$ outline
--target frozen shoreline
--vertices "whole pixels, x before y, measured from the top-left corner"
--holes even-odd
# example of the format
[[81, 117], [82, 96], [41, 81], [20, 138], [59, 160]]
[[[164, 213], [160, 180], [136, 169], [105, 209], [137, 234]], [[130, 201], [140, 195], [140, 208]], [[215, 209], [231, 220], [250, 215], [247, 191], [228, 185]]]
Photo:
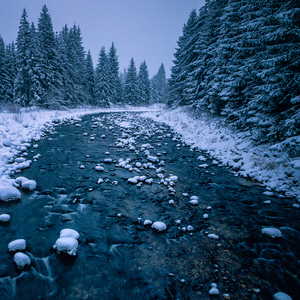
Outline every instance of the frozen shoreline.
[[[66, 110], [48, 111], [37, 109], [24, 109], [18, 114], [0, 112], [0, 171], [1, 181], [6, 180], [17, 170], [17, 162], [13, 168], [14, 157], [25, 153], [24, 144], [40, 140], [43, 135], [43, 131], [52, 127], [54, 122], [61, 122], [73, 119], [75, 120], [86, 114], [90, 114], [102, 112], [135, 111], [144, 112], [143, 116], [151, 118], [156, 121], [166, 123], [182, 136], [184, 142], [194, 148], [207, 151], [223, 165], [230, 167], [238, 175], [256, 179], [269, 190], [274, 190], [280, 193], [281, 197], [296, 197], [300, 202], [300, 188], [299, 184], [300, 172], [300, 157], [289, 157], [285, 149], [287, 141], [273, 145], [269, 144], [254, 146], [249, 138], [250, 132], [236, 133], [215, 123], [211, 123], [207, 120], [196, 119], [182, 108], [174, 110], [164, 110], [162, 105], [147, 107], [128, 107], [103, 109], [85, 108]], [[299, 136], [287, 142], [291, 144], [300, 140]], [[299, 206], [294, 200], [291, 205]]]

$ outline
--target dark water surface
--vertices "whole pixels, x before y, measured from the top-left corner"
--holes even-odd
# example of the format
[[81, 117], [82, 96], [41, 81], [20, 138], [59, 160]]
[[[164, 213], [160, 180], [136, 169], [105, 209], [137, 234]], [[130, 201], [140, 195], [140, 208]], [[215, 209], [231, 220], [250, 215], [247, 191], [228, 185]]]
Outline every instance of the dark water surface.
[[[212, 283], [216, 283], [220, 292], [219, 299], [230, 299], [222, 294], [229, 294], [231, 299], [271, 299], [274, 292], [283, 291], [296, 300], [300, 293], [299, 274], [300, 243], [298, 210], [292, 208], [290, 199], [261, 195], [266, 190], [257, 183], [237, 177], [224, 167], [212, 164], [213, 158], [201, 151], [191, 151], [169, 127], [140, 117], [139, 113], [111, 113], [83, 117], [82, 121], [57, 124], [39, 144], [39, 149], [29, 149], [29, 159], [39, 153], [43, 156], [20, 175], [37, 181], [37, 188], [33, 193], [22, 194], [21, 202], [0, 204], [0, 213], [8, 213], [12, 216], [9, 225], [0, 225], [0, 299], [190, 299], [210, 299], [209, 290]], [[166, 179], [172, 174], [178, 176], [174, 194], [170, 193], [168, 186], [161, 184], [155, 169], [143, 168], [139, 172], [119, 167], [117, 160], [131, 158], [130, 165], [134, 168], [136, 162], [147, 163], [147, 157], [141, 149], [142, 144], [151, 144], [150, 154], [165, 162], [163, 175]], [[59, 255], [51, 249], [63, 228], [72, 228], [80, 233], [78, 252], [75, 258]], [[26, 238], [27, 245], [26, 254], [30, 256], [33, 265], [22, 271], [17, 269], [7, 248], [8, 242], [19, 238]], [[147, 219], [154, 221], [163, 221], [168, 226], [166, 231], [158, 233], [142, 224]], [[152, 185], [144, 184], [140, 187], [127, 183], [128, 178], [143, 175], [154, 180]], [[261, 230], [265, 225], [281, 229], [282, 238], [272, 238], [262, 234]], [[183, 193], [199, 196], [199, 206], [191, 206]], [[197, 166], [201, 163], [197, 159], [199, 155], [206, 156], [209, 167], [205, 169]], [[104, 172], [96, 172], [95, 167], [99, 162], [104, 168]], [[209, 238], [209, 234], [218, 234], [219, 240]], [[123, 139], [124, 148], [115, 147]], [[193, 231], [183, 230], [190, 225], [194, 227]], [[271, 200], [271, 205], [263, 204], [264, 200]], [[209, 216], [208, 221], [202, 217], [206, 212]], [[96, 183], [100, 177], [105, 181], [100, 184]], [[175, 220], [181, 220], [183, 224], [177, 225]], [[112, 163], [103, 162], [111, 157]], [[174, 206], [168, 203], [173, 198]], [[154, 166], [159, 169], [157, 161]]]

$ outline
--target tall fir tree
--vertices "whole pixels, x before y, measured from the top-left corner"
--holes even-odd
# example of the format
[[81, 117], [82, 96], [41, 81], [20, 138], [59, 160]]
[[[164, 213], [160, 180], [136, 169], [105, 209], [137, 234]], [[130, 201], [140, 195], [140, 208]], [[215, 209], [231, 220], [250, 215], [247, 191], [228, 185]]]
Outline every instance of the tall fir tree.
[[28, 47], [31, 42], [31, 34], [29, 22], [27, 20], [27, 13], [24, 7], [20, 22], [19, 29], [16, 42], [17, 50], [17, 59], [18, 73], [16, 78], [15, 87], [14, 94], [15, 92], [15, 103], [19, 104], [23, 106], [29, 106], [30, 102], [30, 94], [31, 84], [29, 72], [30, 53]]
[[139, 103], [139, 89], [137, 75], [137, 71], [135, 65], [134, 59], [132, 57], [128, 68], [126, 73], [124, 91], [125, 103], [127, 104], [134, 105], [138, 105]]
[[90, 51], [89, 49], [85, 60], [85, 84], [87, 91], [88, 102], [91, 104], [96, 104], [94, 103], [95, 91], [95, 75], [92, 58]]
[[14, 84], [17, 73], [17, 65], [16, 56], [15, 45], [13, 41], [12, 43], [10, 43], [6, 46], [5, 59], [5, 69], [3, 75], [4, 73], [4, 87], [5, 91], [4, 96], [4, 103], [13, 103], [14, 97]]
[[2, 103], [4, 102], [5, 88], [5, 56], [6, 58], [5, 51], [5, 45], [3, 40], [1, 36], [0, 37], [0, 103]]
[[121, 103], [122, 101], [122, 89], [121, 82], [119, 74], [119, 65], [117, 51], [114, 45], [114, 43], [111, 44], [110, 50], [108, 54], [109, 68], [109, 73], [111, 84], [111, 102], [114, 104]]
[[97, 105], [104, 107], [109, 107], [111, 99], [111, 89], [110, 74], [109, 63], [107, 55], [105, 49], [105, 47], [102, 47], [99, 54], [98, 64], [97, 65], [95, 75], [95, 101]]
[[146, 105], [149, 104], [150, 100], [150, 83], [149, 74], [146, 62], [144, 60], [140, 65], [138, 76], [139, 94], [139, 103]]
[[41, 99], [40, 105], [46, 107], [51, 107], [60, 106], [62, 103], [62, 99], [60, 91], [61, 86], [62, 82], [59, 70], [58, 61], [58, 56], [55, 37], [52, 21], [46, 5], [44, 5], [41, 12], [40, 17], [38, 20], [38, 29], [39, 49], [42, 60], [41, 71], [42, 73], [40, 78], [42, 87], [44, 91], [43, 96]]

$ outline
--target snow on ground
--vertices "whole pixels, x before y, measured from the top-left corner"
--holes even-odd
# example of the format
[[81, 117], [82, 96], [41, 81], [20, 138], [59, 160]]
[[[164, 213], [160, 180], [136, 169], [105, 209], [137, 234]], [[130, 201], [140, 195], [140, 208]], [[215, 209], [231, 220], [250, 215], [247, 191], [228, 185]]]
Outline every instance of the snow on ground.
[[[273, 145], [272, 144], [254, 145], [251, 140], [251, 132], [246, 132], [238, 133], [217, 124], [210, 119], [197, 119], [190, 113], [183, 108], [172, 110], [166, 110], [146, 112], [143, 116], [151, 118], [156, 121], [166, 123], [178, 133], [182, 135], [182, 142], [190, 145], [192, 149], [206, 150], [216, 159], [223, 165], [230, 167], [236, 174], [248, 178], [253, 178], [259, 181], [268, 189], [272, 189], [278, 192], [284, 197], [297, 197], [300, 202], [300, 186], [299, 182], [300, 174], [300, 159], [299, 155], [300, 141], [300, 136], [288, 139], [284, 142]], [[288, 153], [292, 150], [294, 153]]]
[[[174, 110], [163, 110], [163, 106], [153, 106], [148, 108], [142, 107], [128, 107], [104, 109], [88, 108], [82, 108], [66, 110], [54, 110], [50, 111], [33, 108], [22, 109], [19, 113], [0, 112], [0, 188], [14, 185], [10, 176], [30, 166], [31, 161], [26, 160], [26, 152], [30, 151], [31, 143], [38, 141], [43, 137], [45, 131], [55, 130], [54, 124], [70, 120], [76, 123], [83, 115], [100, 112], [147, 111], [143, 116], [152, 118], [156, 121], [163, 122], [169, 125], [178, 133], [182, 135], [181, 141], [189, 145], [194, 149], [206, 150], [221, 164], [228, 166], [238, 175], [253, 178], [261, 182], [268, 189], [272, 189], [280, 192], [282, 196], [296, 196], [300, 200], [300, 188], [299, 184], [300, 172], [300, 159], [297, 150], [292, 155], [288, 155], [289, 149], [300, 149], [300, 137], [291, 138], [281, 143], [275, 144], [253, 145], [250, 138], [251, 132], [236, 133], [209, 120], [195, 118], [182, 108]], [[130, 123], [124, 121], [121, 125], [127, 129]], [[122, 146], [126, 142], [131, 144], [129, 140], [122, 140]], [[207, 163], [204, 168], [210, 168]], [[198, 161], [202, 161], [200, 155]], [[198, 166], [204, 167], [202, 163]]]
[[[0, 200], [7, 201], [20, 199], [21, 195], [19, 191], [14, 187], [14, 181], [10, 179], [10, 176], [21, 172], [22, 169], [30, 167], [32, 161], [26, 159], [27, 153], [32, 148], [36, 149], [39, 147], [35, 143], [45, 135], [45, 131], [55, 131], [55, 124], [70, 120], [73, 122], [78, 122], [83, 115], [101, 112], [141, 111], [145, 111], [145, 107], [133, 107], [125, 106], [107, 109], [102, 109], [89, 107], [66, 110], [43, 110], [35, 107], [29, 108], [24, 108], [17, 112], [13, 113], [6, 111], [0, 112]], [[27, 185], [22, 187], [31, 190], [35, 189], [35, 182], [28, 180]], [[149, 110], [157, 110], [159, 106], [154, 106]], [[37, 155], [34, 159], [37, 160], [41, 156]], [[124, 124], [125, 128], [129, 124]]]

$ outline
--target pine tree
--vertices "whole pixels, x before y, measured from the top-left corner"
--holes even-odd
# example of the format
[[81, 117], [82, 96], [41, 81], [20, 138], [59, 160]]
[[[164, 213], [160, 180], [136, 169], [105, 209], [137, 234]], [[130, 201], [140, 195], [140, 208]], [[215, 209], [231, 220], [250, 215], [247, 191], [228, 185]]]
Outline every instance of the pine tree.
[[17, 73], [17, 67], [16, 54], [14, 42], [11, 43], [10, 43], [6, 46], [5, 59], [5, 69], [3, 75], [4, 73], [4, 91], [5, 89], [4, 98], [4, 103], [13, 103], [14, 97], [14, 84]]
[[149, 104], [150, 100], [150, 83], [149, 74], [146, 62], [144, 60], [140, 65], [138, 76], [139, 94], [139, 103], [145, 105]]
[[122, 90], [121, 83], [119, 75], [119, 64], [118, 60], [117, 51], [114, 45], [114, 43], [112, 43], [110, 50], [108, 54], [109, 68], [109, 75], [111, 83], [111, 102], [114, 104], [121, 103], [122, 101]]
[[105, 47], [102, 47], [99, 54], [98, 64], [97, 65], [95, 75], [95, 100], [96, 104], [101, 106], [104, 107], [109, 107], [111, 99], [111, 87], [110, 76], [109, 63], [107, 55], [105, 51]]
[[42, 64], [40, 67], [42, 73], [40, 78], [42, 87], [44, 90], [43, 96], [40, 105], [42, 106], [49, 107], [58, 106], [62, 105], [62, 98], [60, 92], [61, 84], [62, 86], [61, 77], [59, 71], [58, 60], [58, 56], [56, 43], [51, 17], [45, 4], [42, 8], [42, 11], [38, 20], [38, 29], [39, 49], [42, 60]]
[[139, 104], [139, 91], [137, 75], [134, 59], [132, 58], [129, 66], [126, 73], [125, 84], [124, 90], [125, 102], [126, 104], [135, 105]]
[[24, 9], [21, 17], [19, 29], [16, 42], [17, 48], [17, 59], [18, 73], [16, 78], [15, 89], [14, 94], [15, 92], [16, 103], [25, 106], [29, 106], [30, 102], [30, 93], [31, 85], [29, 73], [29, 68], [30, 54], [28, 50], [28, 46], [31, 42], [31, 35], [29, 23], [27, 20], [27, 13], [25, 9]]
[[5, 45], [3, 40], [1, 36], [0, 37], [0, 103], [2, 103], [4, 102], [5, 88], [5, 51]]
[[168, 88], [168, 84], [167, 82], [165, 69], [163, 63], [162, 63], [158, 71], [157, 76], [157, 86], [159, 97], [159, 102], [161, 103], [165, 103], [167, 102]]
[[95, 75], [92, 58], [90, 51], [89, 49], [85, 61], [85, 84], [87, 91], [88, 102], [91, 104], [94, 104], [95, 90]]

